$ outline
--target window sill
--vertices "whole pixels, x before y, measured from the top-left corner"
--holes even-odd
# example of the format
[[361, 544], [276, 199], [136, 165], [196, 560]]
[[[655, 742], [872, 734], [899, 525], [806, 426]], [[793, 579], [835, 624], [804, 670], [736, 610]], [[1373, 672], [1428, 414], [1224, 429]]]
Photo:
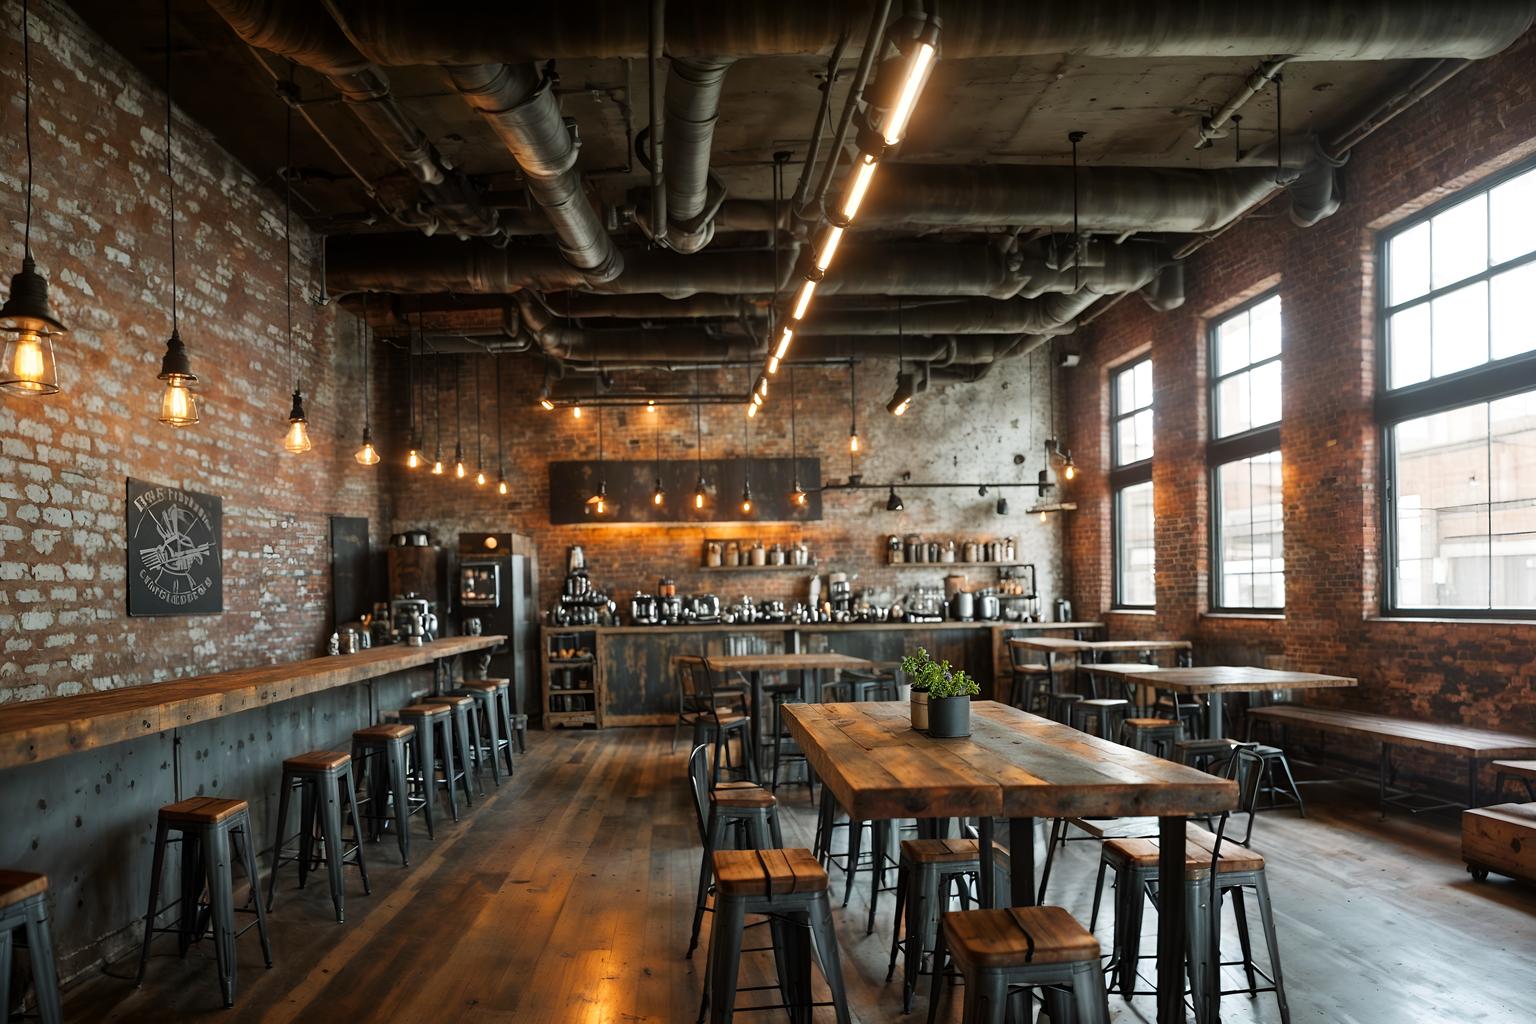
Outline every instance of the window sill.
[[1259, 612], [1243, 612], [1224, 611], [1220, 612], [1206, 612], [1201, 614], [1201, 619], [1232, 620], [1284, 621], [1286, 617], [1283, 613]]
[[1491, 618], [1458, 617], [1396, 616], [1377, 615], [1366, 617], [1368, 623], [1461, 625], [1498, 626], [1536, 626], [1536, 619], [1495, 617]]
[[1153, 617], [1157, 614], [1155, 608], [1111, 608], [1104, 613], [1107, 615], [1120, 615]]

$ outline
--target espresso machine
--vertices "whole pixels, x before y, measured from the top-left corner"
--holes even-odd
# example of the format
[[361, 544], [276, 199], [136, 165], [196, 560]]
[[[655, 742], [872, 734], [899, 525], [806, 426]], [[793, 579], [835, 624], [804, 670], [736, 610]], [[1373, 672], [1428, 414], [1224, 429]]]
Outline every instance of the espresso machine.
[[506, 636], [506, 642], [489, 650], [488, 676], [512, 680], [517, 710], [527, 707], [527, 697], [537, 663], [535, 571], [531, 538], [507, 533], [461, 533], [459, 539], [455, 594], [457, 632], [471, 634], [477, 626], [481, 634]]

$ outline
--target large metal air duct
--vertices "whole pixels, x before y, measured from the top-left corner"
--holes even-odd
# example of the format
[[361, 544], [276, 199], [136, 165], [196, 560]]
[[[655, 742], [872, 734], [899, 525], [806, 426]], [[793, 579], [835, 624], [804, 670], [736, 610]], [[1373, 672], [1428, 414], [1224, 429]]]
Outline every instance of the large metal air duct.
[[734, 60], [730, 58], [673, 58], [665, 94], [666, 188], [667, 243], [678, 252], [693, 253], [705, 247], [714, 236], [713, 214], [724, 198], [724, 186], [709, 171], [711, 148], [725, 76]]
[[[1044, 0], [1025, 4], [986, 0], [944, 0], [943, 58], [947, 59], [1068, 54], [1081, 57], [1136, 58], [1291, 55], [1302, 60], [1384, 60], [1435, 57], [1484, 58], [1502, 50], [1530, 28], [1535, 11], [1527, 0], [1354, 0], [1249, 0], [1243, 3], [1148, 3], [1143, 0]], [[556, 4], [486, 4], [477, 0], [437, 0], [426, 19], [416, 0], [329, 0], [371, 58], [386, 65], [461, 64], [557, 58], [646, 57], [651, 5], [610, 0], [572, 0]], [[725, 17], [717, 0], [668, 0], [665, 11], [666, 50], [674, 57], [830, 54], [844, 25], [868, 21], [868, 4], [862, 0], [736, 0]]]
[[601, 218], [586, 195], [576, 165], [579, 152], [563, 119], [550, 79], [531, 64], [482, 64], [449, 68], [448, 74], [455, 88], [477, 109], [506, 145], [527, 178], [529, 191], [551, 221], [562, 255], [592, 283], [610, 281], [623, 270], [623, 259], [604, 228]]
[[212, 7], [249, 45], [278, 55], [324, 75], [343, 96], [349, 108], [379, 144], [415, 178], [435, 220], [457, 235], [491, 236], [499, 232], [498, 212], [483, 205], [472, 185], [462, 171], [449, 165], [391, 94], [388, 76], [358, 51], [321, 4], [295, 0], [209, 0]]

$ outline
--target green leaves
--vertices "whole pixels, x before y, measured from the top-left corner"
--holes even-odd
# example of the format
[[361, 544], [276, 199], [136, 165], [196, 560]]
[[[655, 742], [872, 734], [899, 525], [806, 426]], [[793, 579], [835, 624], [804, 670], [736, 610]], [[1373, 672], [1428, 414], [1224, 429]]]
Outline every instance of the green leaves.
[[928, 692], [931, 699], [979, 695], [980, 689], [976, 681], [963, 670], [953, 668], [947, 660], [935, 662], [924, 647], [918, 647], [915, 652], [902, 658], [901, 669], [914, 690]]

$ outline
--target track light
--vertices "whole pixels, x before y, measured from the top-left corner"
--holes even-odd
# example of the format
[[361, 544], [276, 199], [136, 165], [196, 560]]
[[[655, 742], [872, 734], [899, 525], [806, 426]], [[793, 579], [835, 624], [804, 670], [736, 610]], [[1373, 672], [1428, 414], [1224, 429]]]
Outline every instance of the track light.
[[897, 386], [895, 392], [886, 407], [892, 415], [901, 416], [908, 410], [916, 393], [916, 386], [915, 375], [909, 372], [900, 372], [897, 377]]
[[889, 491], [886, 510], [890, 512], [899, 512], [904, 510], [904, 503], [892, 485]]

